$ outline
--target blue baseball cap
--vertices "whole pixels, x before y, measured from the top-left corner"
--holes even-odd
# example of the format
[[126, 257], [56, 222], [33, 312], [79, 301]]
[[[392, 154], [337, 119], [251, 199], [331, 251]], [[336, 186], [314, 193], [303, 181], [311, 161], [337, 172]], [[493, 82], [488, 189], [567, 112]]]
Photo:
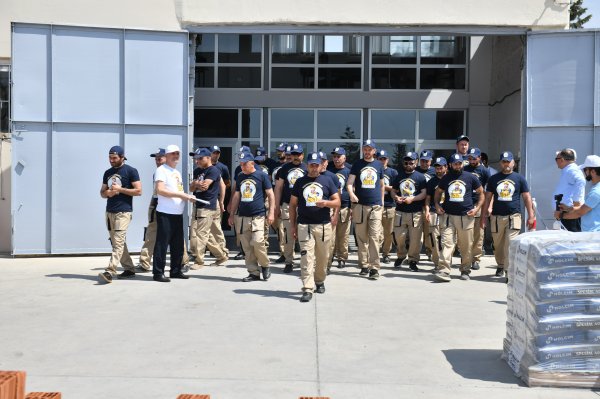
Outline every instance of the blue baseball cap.
[[281, 152], [285, 152], [286, 148], [288, 144], [284, 142], [283, 142], [279, 144], [276, 148], [277, 151]]
[[447, 164], [447, 162], [445, 158], [443, 157], [437, 157], [434, 162], [434, 166], [446, 166]]
[[478, 148], [471, 148], [468, 153], [468, 157], [471, 158], [476, 158], [481, 156], [481, 150]]
[[255, 159], [251, 152], [247, 151], [249, 152], [243, 151], [245, 152], [241, 152], [238, 156], [239, 161], [242, 162], [254, 161]]
[[388, 152], [382, 149], [383, 150], [379, 150], [377, 154], [377, 158], [384, 158], [389, 159], [389, 157]]
[[165, 156], [165, 149], [163, 148], [158, 148], [156, 152], [151, 154], [150, 153], [150, 157], [160, 157]]
[[303, 153], [303, 148], [301, 144], [300, 144], [295, 143], [290, 146], [290, 154], [299, 154]]
[[194, 156], [194, 158], [207, 157], [207, 156], [210, 157], [211, 156], [211, 152], [209, 149], [205, 148], [199, 148], [193, 153], [192, 153]]
[[117, 155], [123, 157], [124, 155], [124, 151], [123, 147], [117, 145], [110, 148], [109, 153], [109, 155]]
[[286, 155], [291, 155], [291, 145], [286, 145], [285, 152]]
[[421, 152], [419, 158], [422, 160], [431, 160], [433, 156], [433, 152], [429, 150], [425, 150]]
[[512, 153], [508, 151], [501, 153], [500, 161], [513, 161], [514, 159], [514, 157]]
[[310, 164], [320, 164], [322, 159], [320, 153], [318, 152], [313, 152], [308, 155], [308, 158], [307, 163]]
[[416, 152], [407, 152], [403, 158], [404, 159], [408, 159], [415, 160], [419, 157], [418, 156]]
[[214, 145], [209, 148], [211, 152], [219, 152], [220, 154], [221, 150], [220, 147], [216, 145]]
[[466, 140], [468, 142], [470, 141], [469, 137], [466, 135], [461, 135], [456, 139], [456, 143], [457, 143], [461, 141]]
[[463, 157], [461, 154], [455, 153], [449, 157], [449, 163], [463, 163]]
[[331, 152], [332, 155], [346, 155], [346, 152], [344, 148], [342, 147], [335, 147]]
[[242, 146], [241, 148], [240, 146], [238, 153], [247, 152], [251, 152], [251, 151], [250, 147], [246, 146]]
[[257, 161], [263, 161], [266, 159], [266, 155], [265, 148], [261, 146], [256, 149], [255, 155], [254, 159]]
[[363, 147], [368, 146], [373, 148], [376, 149], [376, 144], [374, 140], [370, 139], [363, 141]]

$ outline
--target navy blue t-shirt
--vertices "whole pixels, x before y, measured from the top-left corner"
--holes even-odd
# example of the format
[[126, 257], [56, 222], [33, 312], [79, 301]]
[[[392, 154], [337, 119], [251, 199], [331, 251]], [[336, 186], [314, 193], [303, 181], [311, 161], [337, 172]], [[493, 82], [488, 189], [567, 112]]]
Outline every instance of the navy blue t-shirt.
[[341, 188], [341, 183], [336, 174], [328, 170], [323, 171], [325, 172], [321, 172], [321, 175], [327, 176], [327, 177], [331, 178], [334, 184], [338, 189], [339, 191]]
[[341, 169], [334, 168], [329, 170], [335, 174], [338, 180], [340, 185], [341, 199], [341, 208], [346, 208], [350, 207], [350, 199], [349, 194], [347, 190], [346, 185], [347, 180], [350, 173], [350, 169], [345, 166]]
[[320, 174], [317, 178], [312, 178], [307, 175], [300, 178], [296, 181], [291, 193], [298, 199], [298, 218], [297, 222], [300, 224], [324, 224], [330, 222], [330, 208], [326, 207], [320, 208], [316, 206], [316, 202], [320, 200], [329, 200], [332, 195], [336, 194], [338, 190], [333, 181], [330, 177]]
[[271, 172], [278, 166], [280, 166], [279, 162], [271, 158], [268, 158], [262, 163], [266, 165]]
[[220, 190], [221, 171], [215, 166], [210, 166], [204, 169], [200, 168], [196, 168], [193, 173], [194, 180], [214, 180], [206, 191], [195, 191], [194, 194], [197, 198], [210, 202], [210, 206], [199, 202], [194, 203], [197, 208], [216, 209]]
[[472, 191], [482, 186], [478, 178], [473, 175], [472, 173], [463, 171], [459, 176], [451, 172], [445, 175], [441, 180], [438, 187], [445, 191], [445, 200], [442, 206], [445, 212], [451, 215], [466, 215], [474, 206], [472, 196]]
[[416, 168], [416, 171], [425, 175], [426, 181], [428, 181], [433, 177], [435, 176], [435, 168], [432, 166], [425, 170], [424, 170], [419, 167]]
[[[436, 212], [435, 203], [435, 192], [438, 187], [439, 183], [442, 180], [436, 176], [438, 175], [434, 175], [427, 183], [427, 195], [430, 196], [430, 211], [432, 212]], [[441, 203], [443, 203], [445, 198], [445, 194], [442, 194]]]
[[377, 205], [382, 205], [381, 186], [384, 176], [382, 163], [378, 160], [374, 160], [370, 162], [360, 159], [351, 168], [350, 174], [355, 176], [354, 188], [355, 194], [359, 200], [359, 204], [368, 206]]
[[255, 168], [263, 172], [269, 176], [271, 175], [272, 171], [273, 170], [269, 168], [269, 166], [264, 163], [261, 163], [255, 162]]
[[285, 165], [285, 163], [277, 163], [272, 170], [271, 174], [271, 178], [273, 186], [275, 186], [277, 177], [277, 174], [281, 167]]
[[279, 206], [284, 203], [289, 203], [291, 193], [296, 181], [301, 177], [308, 173], [306, 165], [303, 162], [299, 165], [295, 165], [292, 163], [287, 163], [278, 170], [277, 175], [277, 180], [282, 179], [283, 181], [283, 188], [280, 202]]
[[[395, 180], [398, 175], [398, 171], [395, 169], [390, 167], [384, 168], [384, 182], [386, 186], [392, 186]], [[391, 195], [392, 193], [388, 191], [385, 191], [384, 198], [384, 207], [389, 208], [395, 206], [395, 202]]]
[[265, 190], [272, 189], [272, 185], [269, 176], [261, 170], [257, 169], [254, 172], [248, 175], [243, 173], [238, 174], [236, 178], [236, 192], [240, 192], [240, 200], [238, 208], [238, 212], [239, 216], [250, 217], [260, 215], [264, 215], [266, 211], [265, 204]]
[[[136, 169], [124, 163], [121, 167], [117, 168], [112, 167], [104, 172], [102, 183], [107, 185], [109, 189], [111, 188], [113, 183], [129, 189], [133, 188], [132, 182], [140, 181], [138, 172]], [[119, 193], [119, 194], [109, 198], [107, 198], [106, 211], [111, 213], [124, 212], [132, 212], [132, 196]]]
[[529, 191], [528, 185], [524, 177], [517, 173], [513, 172], [509, 174], [497, 173], [489, 178], [486, 191], [493, 193], [494, 200], [491, 214], [499, 216], [507, 216], [521, 211], [521, 194]]
[[[424, 175], [416, 171], [408, 175], [404, 170], [399, 171], [397, 176], [392, 184], [393, 188], [398, 192], [398, 196], [403, 197], [407, 197], [419, 195], [423, 189], [426, 189], [426, 185], [427, 183]], [[413, 213], [422, 211], [425, 200], [414, 201], [410, 204], [404, 204], [396, 203], [396, 209], [402, 212]]]
[[[481, 186], [485, 188], [487, 183], [490, 176], [489, 170], [483, 165], [481, 164], [476, 167], [472, 167], [469, 163], [469, 165], [464, 167], [464, 171], [469, 172], [476, 176], [480, 180]], [[475, 192], [473, 192], [473, 202], [475, 203], [479, 200], [479, 195]]]
[[221, 174], [221, 177], [224, 181], [231, 180], [231, 178], [229, 170], [227, 166], [221, 162], [219, 161], [214, 166], [218, 168]]

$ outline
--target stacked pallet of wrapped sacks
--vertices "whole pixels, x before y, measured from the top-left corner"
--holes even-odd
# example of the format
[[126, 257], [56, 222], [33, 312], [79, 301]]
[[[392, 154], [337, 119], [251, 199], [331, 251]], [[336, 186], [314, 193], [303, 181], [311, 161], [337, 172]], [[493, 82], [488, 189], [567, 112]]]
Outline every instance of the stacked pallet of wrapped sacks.
[[504, 342], [503, 357], [518, 376], [531, 386], [575, 387], [600, 388], [600, 233], [573, 233], [562, 231], [540, 231], [524, 234], [511, 241], [509, 253], [510, 265], [508, 276], [507, 319], [507, 333]]

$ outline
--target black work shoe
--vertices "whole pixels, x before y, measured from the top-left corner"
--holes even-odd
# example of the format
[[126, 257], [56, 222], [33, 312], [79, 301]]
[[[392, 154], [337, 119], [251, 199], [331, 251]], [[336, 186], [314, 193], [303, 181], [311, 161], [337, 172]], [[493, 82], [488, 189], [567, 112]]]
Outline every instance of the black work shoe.
[[331, 271], [331, 266], [328, 266], [326, 269], [326, 275], [330, 275]]
[[480, 269], [480, 265], [479, 262], [476, 261], [472, 263], [471, 269], [474, 270], [478, 270]]
[[261, 267], [261, 271], [263, 279], [264, 280], [266, 281], [267, 280], [270, 278], [271, 274], [270, 268], [268, 266], [266, 267]]
[[504, 276], [504, 272], [503, 268], [497, 268], [495, 273], [495, 277], [502, 277]]
[[283, 271], [285, 272], [283, 273], [291, 273], [293, 270], [293, 264], [291, 263], [287, 263], [289, 264], [286, 264]]
[[417, 262], [413, 261], [410, 261], [409, 265], [409, 269], [414, 272], [419, 272], [420, 270], [417, 266]]
[[285, 262], [285, 257], [286, 256], [282, 255], [274, 261], [276, 262], [274, 263], [280, 264]]
[[312, 298], [313, 294], [310, 292], [307, 291], [303, 293], [300, 299], [300, 302], [309, 302]]
[[126, 270], [117, 276], [119, 277], [117, 278], [122, 279], [130, 279], [135, 277], [135, 272], [129, 271], [130, 270]]
[[254, 274], [249, 274], [248, 276], [242, 279], [243, 282], [260, 281], [260, 276], [252, 275]]
[[153, 280], [159, 282], [170, 282], [170, 278], [168, 278], [162, 274], [157, 274], [153, 275]]
[[135, 272], [138, 273], [148, 273], [152, 271], [152, 269], [147, 269], [140, 265], [137, 265], [135, 268]]
[[368, 275], [369, 273], [369, 269], [367, 268], [361, 268], [361, 270], [359, 274], [360, 275]]
[[316, 284], [316, 288], [315, 292], [320, 294], [325, 293], [325, 285], [323, 284]]
[[189, 279], [189, 276], [186, 275], [181, 272], [179, 273], [171, 274], [170, 277], [172, 279]]
[[371, 269], [369, 273], [369, 277], [368, 278], [373, 280], [377, 280], [380, 276], [378, 270], [374, 269]]
[[234, 258], [234, 260], [242, 260], [246, 257], [245, 256], [244, 252], [240, 251]]
[[464, 281], [466, 281], [470, 280], [470, 277], [468, 272], [465, 271], [461, 272], [461, 274], [460, 279]]
[[434, 275], [435, 280], [441, 282], [449, 282], [451, 281], [451, 277], [449, 273], [440, 271], [440, 272]]
[[341, 269], [345, 268], [345, 265], [346, 261], [342, 259], [339, 259], [338, 261], [338, 265], [337, 267]]
[[390, 255], [386, 255], [382, 257], [382, 263], [387, 264], [389, 264], [391, 260], [389, 256]]
[[404, 258], [398, 258], [394, 263], [394, 267], [396, 268], [400, 268], [402, 263], [404, 260]]
[[100, 283], [112, 283], [113, 278], [111, 274], [108, 272], [101, 272], [103, 273], [99, 273], [98, 278]]

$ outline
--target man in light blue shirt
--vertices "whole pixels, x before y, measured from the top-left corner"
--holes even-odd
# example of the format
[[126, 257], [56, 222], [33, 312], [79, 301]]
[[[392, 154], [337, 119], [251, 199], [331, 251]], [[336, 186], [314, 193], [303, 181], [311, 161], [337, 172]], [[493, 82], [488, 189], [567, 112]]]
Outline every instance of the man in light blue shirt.
[[[561, 195], [563, 196], [559, 203], [567, 208], [578, 207], [584, 203], [585, 185], [585, 179], [583, 174], [576, 164], [576, 152], [572, 149], [567, 148], [560, 151], [556, 154], [555, 160], [558, 168], [562, 170], [559, 182], [554, 192], [554, 197], [555, 201]], [[562, 211], [557, 210], [554, 215], [556, 220], [560, 220], [567, 230], [575, 232], [581, 231], [581, 221], [579, 218], [573, 219], [565, 219]]]
[[561, 209], [565, 212], [562, 216], [566, 219], [570, 219], [581, 218], [581, 227], [584, 232], [596, 231], [600, 232], [600, 183], [600, 157], [595, 155], [590, 155], [580, 167], [584, 172], [586, 180], [591, 181], [593, 185], [587, 196], [583, 205], [569, 208], [561, 205]]

